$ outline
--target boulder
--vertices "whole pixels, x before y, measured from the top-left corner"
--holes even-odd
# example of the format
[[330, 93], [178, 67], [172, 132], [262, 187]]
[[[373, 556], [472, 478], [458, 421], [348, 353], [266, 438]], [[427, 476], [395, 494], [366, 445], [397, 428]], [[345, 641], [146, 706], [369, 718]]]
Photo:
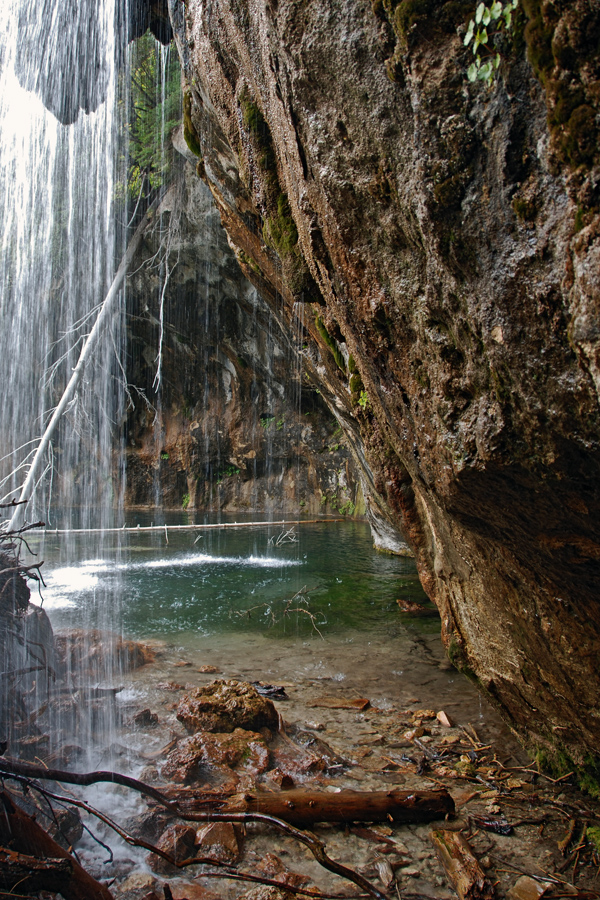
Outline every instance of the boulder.
[[240, 854], [240, 848], [237, 833], [233, 824], [224, 822], [218, 822], [205, 825], [198, 829], [196, 833], [196, 845], [198, 855], [205, 857], [216, 862], [222, 862], [232, 864], [236, 862]]
[[262, 697], [251, 684], [230, 680], [217, 680], [205, 687], [199, 687], [184, 696], [178, 705], [177, 718], [190, 734], [202, 731], [224, 733], [233, 731], [238, 728], [256, 732], [265, 727], [277, 732], [279, 716], [272, 702]]
[[[196, 855], [195, 844], [196, 833], [193, 827], [182, 824], [175, 824], [168, 827], [166, 831], [162, 834], [157, 844], [157, 848], [167, 853], [179, 863]], [[150, 853], [145, 859], [152, 870], [158, 874], [168, 875], [180, 871], [175, 867], [154, 853]]]
[[200, 769], [204, 767], [214, 770], [232, 769], [236, 772], [255, 776], [266, 771], [269, 761], [269, 752], [263, 738], [260, 734], [238, 728], [231, 733], [220, 734], [198, 733], [181, 741], [169, 755], [162, 769], [162, 777], [183, 784], [192, 782], [200, 777]]

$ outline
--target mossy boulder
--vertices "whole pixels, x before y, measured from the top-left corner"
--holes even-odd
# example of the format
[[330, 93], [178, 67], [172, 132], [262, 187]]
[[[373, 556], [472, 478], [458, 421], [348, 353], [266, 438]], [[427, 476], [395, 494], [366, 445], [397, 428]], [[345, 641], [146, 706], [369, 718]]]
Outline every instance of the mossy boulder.
[[177, 718], [191, 735], [201, 731], [229, 733], [237, 729], [256, 732], [263, 728], [268, 728], [275, 731], [278, 729], [279, 716], [272, 702], [262, 697], [253, 686], [247, 683], [230, 680], [217, 680], [206, 687], [197, 688], [182, 698], [177, 711]]

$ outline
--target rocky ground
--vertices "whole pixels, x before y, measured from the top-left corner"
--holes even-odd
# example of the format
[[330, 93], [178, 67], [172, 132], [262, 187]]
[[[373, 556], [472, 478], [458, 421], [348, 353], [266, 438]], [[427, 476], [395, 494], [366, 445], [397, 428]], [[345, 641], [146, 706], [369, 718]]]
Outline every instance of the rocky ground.
[[[310, 830], [326, 845], [329, 856], [360, 873], [388, 896], [451, 899], [455, 888], [432, 845], [431, 830], [446, 829], [463, 834], [487, 879], [464, 896], [518, 900], [573, 897], [589, 900], [600, 896], [598, 888], [600, 805], [571, 786], [569, 777], [555, 781], [539, 773], [493, 713], [437, 653], [437, 636], [421, 634], [415, 653], [428, 660], [430, 675], [416, 690], [414, 679], [389, 684], [383, 677], [391, 662], [386, 644], [375, 639], [345, 653], [347, 671], [340, 671], [341, 646], [316, 640], [282, 653], [280, 644], [253, 641], [242, 659], [226, 639], [201, 654], [157, 644], [139, 657], [155, 659], [129, 675], [118, 706], [122, 726], [111, 745], [113, 769], [131, 773], [171, 797], [178, 793], [193, 808], [193, 796], [203, 792], [246, 793], [257, 789], [277, 793], [296, 788], [326, 792], [448, 789], [455, 803], [456, 816], [432, 823], [400, 825], [393, 821], [311, 825]], [[115, 840], [100, 822], [84, 820], [97, 837], [113, 846], [113, 861], [107, 863], [107, 852], [87, 835], [76, 846], [83, 865], [121, 900], [248, 897], [275, 900], [302, 890], [349, 896], [361, 894], [355, 885], [324, 870], [298, 841], [262, 825], [200, 825], [175, 819], [153, 801], [142, 801], [126, 788], [109, 788], [85, 798], [114, 818], [131, 835], [180, 859], [201, 856], [216, 862], [178, 870], [154, 854]], [[260, 886], [231, 878], [207, 877], [221, 862], [238, 871], [282, 884], [281, 888]], [[287, 672], [289, 677], [275, 680], [282, 690], [272, 701], [261, 696], [248, 682]], [[407, 674], [416, 662], [406, 659]]]

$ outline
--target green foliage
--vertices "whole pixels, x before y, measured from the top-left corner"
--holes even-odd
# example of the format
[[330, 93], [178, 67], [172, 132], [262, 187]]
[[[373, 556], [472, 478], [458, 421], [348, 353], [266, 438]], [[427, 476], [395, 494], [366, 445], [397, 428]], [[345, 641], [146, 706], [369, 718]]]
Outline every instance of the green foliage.
[[343, 515], [353, 516], [356, 508], [354, 503], [352, 500], [348, 500], [346, 503], [339, 508], [339, 512]]
[[263, 227], [263, 237], [266, 243], [277, 251], [278, 255], [282, 258], [291, 254], [298, 244], [298, 232], [290, 208], [288, 198], [285, 193], [280, 193], [277, 199], [275, 215], [267, 217]]
[[186, 143], [191, 152], [196, 156], [202, 158], [202, 153], [200, 141], [191, 117], [191, 95], [187, 90], [183, 97], [183, 119], [184, 127], [183, 132]]
[[366, 410], [370, 403], [366, 390], [361, 390], [360, 395], [358, 399], [358, 403], [362, 409]]
[[129, 150], [127, 192], [134, 199], [142, 193], [158, 188], [169, 181], [173, 162], [174, 150], [171, 143], [171, 132], [180, 124], [182, 116], [181, 78], [178, 57], [176, 51], [164, 50], [149, 32], [135, 42], [132, 53], [129, 90], [126, 94], [128, 101], [127, 127], [129, 134]]
[[162, 451], [160, 455], [161, 460], [165, 460], [163, 461], [169, 460], [169, 453], [165, 451]]
[[600, 828], [593, 826], [588, 826], [586, 832], [586, 838], [593, 844], [595, 848], [597, 853], [600, 854]]
[[335, 340], [329, 333], [325, 325], [323, 320], [320, 316], [316, 316], [315, 320], [315, 324], [318, 331], [332, 355], [338, 368], [345, 372], [346, 369], [345, 362], [342, 354], [339, 349]]
[[190, 495], [191, 494], [187, 493], [183, 495], [182, 502], [182, 507], [185, 511], [189, 506], [190, 502]]
[[[518, 7], [518, 0], [509, 0], [505, 2], [494, 0], [488, 8], [482, 1], [478, 6], [475, 14], [475, 18], [470, 20], [463, 44], [468, 47], [472, 42], [472, 48], [475, 59], [469, 68], [467, 73], [469, 81], [474, 82], [480, 80], [485, 82], [488, 87], [492, 86], [496, 73], [501, 61], [500, 53], [493, 51], [489, 45], [491, 38], [502, 31], [510, 34], [513, 24], [513, 11]], [[480, 47], [487, 56], [482, 59]]]
[[275, 421], [275, 417], [274, 416], [271, 416], [267, 417], [261, 417], [260, 420], [260, 426], [266, 429]]

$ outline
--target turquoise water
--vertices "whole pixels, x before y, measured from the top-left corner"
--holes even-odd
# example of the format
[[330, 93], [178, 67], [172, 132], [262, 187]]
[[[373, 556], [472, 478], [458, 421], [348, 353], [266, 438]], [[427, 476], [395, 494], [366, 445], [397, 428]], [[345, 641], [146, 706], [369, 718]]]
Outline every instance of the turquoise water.
[[[373, 548], [368, 525], [362, 521], [295, 525], [291, 539], [277, 545], [277, 538], [289, 528], [277, 525], [198, 531], [108, 534], [102, 541], [92, 535], [70, 537], [70, 562], [64, 564], [65, 540], [61, 535], [48, 534], [40, 551], [46, 560], [44, 568], [47, 586], [42, 593], [54, 627], [111, 627], [129, 637], [166, 639], [187, 634], [204, 635], [238, 632], [258, 632], [275, 637], [336, 634], [355, 629], [393, 629], [399, 626], [398, 597], [426, 602], [412, 559], [377, 553]], [[127, 525], [150, 524], [148, 518], [137, 516]], [[429, 628], [439, 628], [439, 621], [428, 622]], [[170, 526], [182, 521], [173, 515]]]

